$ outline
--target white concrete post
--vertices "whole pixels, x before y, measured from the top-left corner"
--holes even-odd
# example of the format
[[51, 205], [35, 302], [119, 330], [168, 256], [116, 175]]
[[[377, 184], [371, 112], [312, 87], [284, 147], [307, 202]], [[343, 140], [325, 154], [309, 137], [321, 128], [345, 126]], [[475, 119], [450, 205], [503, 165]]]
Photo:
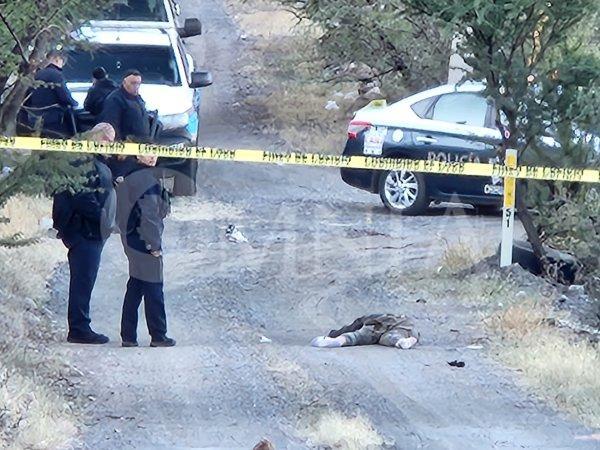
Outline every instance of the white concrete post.
[[[515, 203], [516, 191], [516, 179], [513, 177], [504, 177], [504, 199], [502, 221], [502, 238], [501, 249], [500, 266], [505, 267], [512, 264], [514, 229]], [[513, 169], [517, 169], [517, 150], [513, 149], [507, 149], [505, 157], [505, 164], [507, 168]]]

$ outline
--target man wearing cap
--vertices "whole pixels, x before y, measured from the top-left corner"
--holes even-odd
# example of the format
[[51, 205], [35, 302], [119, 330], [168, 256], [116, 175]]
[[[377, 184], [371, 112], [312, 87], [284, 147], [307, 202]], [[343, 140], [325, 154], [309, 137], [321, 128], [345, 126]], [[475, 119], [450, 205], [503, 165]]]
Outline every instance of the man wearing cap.
[[84, 103], [84, 109], [92, 114], [92, 115], [97, 116], [102, 112], [105, 99], [117, 88], [116, 83], [108, 77], [106, 70], [102, 67], [97, 67], [92, 73], [94, 81], [92, 86], [88, 91], [88, 93]]

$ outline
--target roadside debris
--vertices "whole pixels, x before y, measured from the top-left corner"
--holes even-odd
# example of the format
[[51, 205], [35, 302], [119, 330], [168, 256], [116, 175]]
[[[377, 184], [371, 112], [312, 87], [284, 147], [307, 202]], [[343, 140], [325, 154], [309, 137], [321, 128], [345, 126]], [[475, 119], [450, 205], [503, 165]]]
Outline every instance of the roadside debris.
[[238, 243], [247, 243], [248, 239], [239, 231], [235, 225], [229, 225], [226, 230], [226, 231], [225, 235], [227, 240], [231, 242]]
[[357, 319], [352, 323], [343, 327], [338, 330], [333, 330], [326, 336], [319, 336], [313, 339], [311, 343], [312, 347], [327, 348], [331, 348], [351, 346], [372, 345], [377, 344], [390, 347], [405, 349], [409, 349], [415, 346], [420, 337], [419, 333], [415, 331], [411, 321], [405, 315], [383, 314], [374, 314], [372, 315], [364, 316]]
[[339, 110], [340, 108], [337, 103], [337, 102], [333, 100], [329, 100], [324, 108], [329, 111], [335, 110]]
[[483, 349], [483, 345], [473, 344], [468, 346], [467, 345], [466, 349], [473, 350], [479, 350]]
[[267, 439], [263, 439], [252, 449], [255, 450], [275, 450], [275, 448], [273, 444]]
[[454, 360], [455, 361], [448, 362], [448, 365], [459, 368], [464, 368], [466, 364], [464, 363], [466, 362], [462, 361]]
[[8, 166], [3, 166], [2, 169], [0, 173], [0, 179], [3, 178], [7, 177], [9, 175], [13, 172], [13, 168], [12, 168]]

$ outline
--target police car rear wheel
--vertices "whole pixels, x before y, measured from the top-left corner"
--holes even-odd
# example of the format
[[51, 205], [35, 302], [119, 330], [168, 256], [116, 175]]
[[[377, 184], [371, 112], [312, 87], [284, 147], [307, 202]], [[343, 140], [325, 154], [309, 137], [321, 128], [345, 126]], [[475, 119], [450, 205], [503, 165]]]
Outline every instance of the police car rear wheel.
[[400, 171], [387, 171], [382, 174], [379, 180], [379, 193], [382, 201], [389, 210], [395, 213], [406, 215], [417, 215], [423, 213], [427, 208], [429, 203], [426, 190], [426, 186], [423, 174], [402, 170]]

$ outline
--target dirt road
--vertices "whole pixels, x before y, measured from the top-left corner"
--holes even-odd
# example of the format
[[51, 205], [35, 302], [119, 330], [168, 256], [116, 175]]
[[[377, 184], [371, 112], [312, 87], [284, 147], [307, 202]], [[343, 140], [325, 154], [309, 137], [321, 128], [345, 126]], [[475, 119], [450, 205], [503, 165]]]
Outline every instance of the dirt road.
[[[59, 346], [83, 372], [81, 387], [91, 398], [83, 438], [86, 449], [116, 449], [251, 448], [263, 435], [271, 438], [278, 448], [299, 449], [348, 439], [345, 448], [552, 448], [593, 448], [573, 437], [586, 431], [548, 410], [516, 386], [515, 375], [486, 359], [482, 351], [466, 349], [480, 334], [478, 319], [452, 301], [417, 303], [413, 297], [400, 298], [390, 286], [403, 283], [403, 275], [419, 270], [434, 275], [445, 242], [462, 238], [485, 249], [498, 237], [499, 218], [477, 217], [457, 209], [435, 211], [424, 217], [404, 218], [387, 215], [377, 198], [344, 186], [335, 170], [214, 163], [202, 163], [197, 198], [178, 200], [166, 228], [166, 291], [170, 333], [179, 343], [173, 349], [149, 349], [143, 321], [140, 325], [140, 349], [120, 349], [118, 326], [127, 268], [119, 240], [113, 239], [108, 243], [93, 301], [93, 326], [113, 339], [108, 347]], [[260, 146], [273, 142], [254, 139], [230, 111], [237, 95], [236, 62], [243, 47], [219, 0], [184, 0], [184, 15], [201, 15], [206, 33], [189, 43], [198, 60], [214, 72], [215, 85], [204, 93], [204, 142], [209, 145]], [[402, 312], [415, 316], [423, 338], [420, 348], [406, 352], [377, 347], [327, 350], [312, 349], [310, 339], [366, 313]], [[250, 242], [237, 244], [224, 240], [226, 226], [235, 223]], [[64, 316], [64, 282], [57, 290], [60, 313]], [[465, 369], [451, 368], [446, 362], [457, 359], [466, 361]]]

